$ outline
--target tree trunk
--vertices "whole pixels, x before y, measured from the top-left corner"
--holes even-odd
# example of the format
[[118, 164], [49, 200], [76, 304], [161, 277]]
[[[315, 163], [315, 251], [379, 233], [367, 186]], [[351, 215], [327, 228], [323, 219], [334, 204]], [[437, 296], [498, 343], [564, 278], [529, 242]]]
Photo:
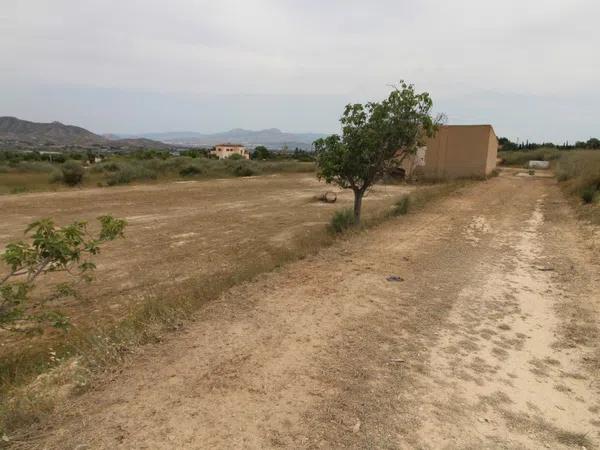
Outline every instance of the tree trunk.
[[360, 190], [354, 190], [354, 220], [356, 225], [360, 224], [361, 213], [362, 201], [364, 193], [364, 191]]

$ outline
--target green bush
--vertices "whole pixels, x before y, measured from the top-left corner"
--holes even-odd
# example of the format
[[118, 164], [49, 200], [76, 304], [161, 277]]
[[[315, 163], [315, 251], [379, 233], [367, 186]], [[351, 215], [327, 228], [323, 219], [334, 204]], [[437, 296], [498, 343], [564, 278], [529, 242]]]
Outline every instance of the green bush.
[[100, 166], [99, 167], [104, 170], [110, 172], [116, 172], [120, 170], [120, 166], [115, 162], [109, 162], [105, 163]]
[[403, 215], [407, 214], [409, 209], [410, 203], [410, 198], [408, 195], [404, 195], [396, 202], [393, 208], [392, 212], [394, 216]]
[[580, 194], [581, 198], [582, 198], [583, 202], [588, 204], [593, 202], [596, 195], [597, 190], [596, 186], [586, 186], [588, 187], [583, 188]]
[[157, 172], [150, 170], [145, 167], [138, 164], [119, 164], [119, 170], [110, 174], [106, 180], [107, 185], [112, 186], [126, 184], [138, 180], [152, 180], [157, 178]]
[[194, 165], [190, 165], [181, 169], [179, 172], [180, 175], [185, 177], [186, 176], [193, 176], [202, 174], [203, 172], [202, 168], [198, 167]]
[[58, 183], [63, 182], [63, 176], [62, 171], [56, 170], [50, 174], [49, 181], [51, 183]]
[[58, 166], [47, 162], [27, 161], [19, 161], [11, 166], [18, 172], [24, 173], [27, 172], [43, 173], [45, 172], [49, 173], [55, 170], [56, 166]]
[[330, 223], [330, 230], [335, 233], [341, 233], [355, 225], [354, 213], [352, 209], [348, 208], [344, 208], [346, 209], [336, 211], [333, 216]]
[[75, 186], [81, 184], [85, 172], [83, 166], [79, 163], [73, 160], [69, 160], [62, 165], [61, 169], [63, 181], [66, 184], [70, 186]]
[[233, 174], [236, 176], [240, 177], [244, 177], [251, 176], [255, 174], [255, 172], [252, 168], [245, 164], [237, 164], [233, 169]]
[[236, 161], [236, 160], [240, 160], [244, 159], [242, 155], [235, 153], [231, 155], [230, 155], [228, 159]]

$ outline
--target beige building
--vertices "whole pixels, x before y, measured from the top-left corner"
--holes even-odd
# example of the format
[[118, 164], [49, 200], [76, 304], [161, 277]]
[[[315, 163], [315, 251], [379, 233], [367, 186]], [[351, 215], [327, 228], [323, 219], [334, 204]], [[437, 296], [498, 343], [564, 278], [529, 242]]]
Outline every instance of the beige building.
[[235, 154], [241, 155], [245, 159], [250, 159], [249, 153], [243, 145], [239, 144], [233, 144], [228, 143], [216, 145], [214, 149], [210, 151], [210, 155], [216, 155], [220, 159], [225, 159]]
[[496, 165], [498, 146], [498, 140], [491, 125], [446, 125], [440, 127], [436, 135], [426, 141], [426, 150], [422, 171], [425, 178], [436, 179], [442, 179], [472, 177], [486, 177], [495, 169]]

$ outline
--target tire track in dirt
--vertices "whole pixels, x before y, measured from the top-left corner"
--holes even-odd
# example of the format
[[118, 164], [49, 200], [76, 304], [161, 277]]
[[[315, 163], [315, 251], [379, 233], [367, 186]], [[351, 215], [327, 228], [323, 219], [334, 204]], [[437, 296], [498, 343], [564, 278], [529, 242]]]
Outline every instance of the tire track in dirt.
[[[593, 446], [599, 438], [593, 415], [598, 407], [598, 385], [593, 383], [598, 344], [597, 307], [592, 296], [599, 280], [588, 249], [580, 245], [577, 228], [568, 210], [549, 207], [550, 198], [562, 198], [553, 181], [503, 176], [462, 190], [441, 201], [434, 202], [419, 213], [391, 221], [313, 256], [236, 288], [204, 309], [200, 320], [183, 333], [171, 337], [162, 345], [147, 348], [115, 380], [73, 401], [45, 430], [50, 436], [31, 445], [48, 448], [74, 448], [81, 444], [93, 448], [444, 448]], [[560, 244], [546, 240], [558, 233], [565, 236]], [[390, 274], [402, 276], [403, 282], [385, 281]], [[586, 288], [574, 286], [570, 280], [584, 281]], [[572, 261], [587, 261], [583, 268]]]

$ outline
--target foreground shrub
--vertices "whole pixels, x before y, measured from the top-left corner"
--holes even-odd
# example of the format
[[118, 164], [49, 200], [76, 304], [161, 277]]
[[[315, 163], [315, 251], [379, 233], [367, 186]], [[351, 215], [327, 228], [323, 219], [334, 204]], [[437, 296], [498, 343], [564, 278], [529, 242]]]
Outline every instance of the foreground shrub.
[[46, 301], [73, 295], [76, 282], [70, 283], [61, 283], [55, 286], [55, 292], [50, 298], [33, 305], [29, 295], [35, 286], [38, 277], [51, 272], [66, 272], [78, 279], [91, 282], [91, 274], [96, 266], [89, 258], [99, 253], [101, 244], [123, 236], [126, 221], [108, 216], [102, 216], [98, 218], [101, 228], [96, 237], [89, 233], [86, 222], [76, 222], [64, 227], [58, 227], [49, 219], [43, 219], [29, 225], [25, 232], [29, 235], [29, 242], [22, 241], [8, 244], [0, 257], [9, 269], [7, 273], [0, 276], [0, 328], [11, 331], [23, 331], [38, 330], [41, 324], [48, 324], [61, 329], [68, 324], [67, 318], [59, 312], [48, 308]]
[[84, 173], [85, 172], [83, 166], [79, 163], [73, 160], [69, 160], [63, 164], [61, 169], [63, 182], [70, 186], [75, 186], [79, 184], [83, 181]]
[[349, 208], [344, 208], [346, 209], [336, 211], [333, 216], [330, 223], [330, 230], [334, 233], [341, 233], [355, 225], [355, 221], [354, 214], [353, 210]]

